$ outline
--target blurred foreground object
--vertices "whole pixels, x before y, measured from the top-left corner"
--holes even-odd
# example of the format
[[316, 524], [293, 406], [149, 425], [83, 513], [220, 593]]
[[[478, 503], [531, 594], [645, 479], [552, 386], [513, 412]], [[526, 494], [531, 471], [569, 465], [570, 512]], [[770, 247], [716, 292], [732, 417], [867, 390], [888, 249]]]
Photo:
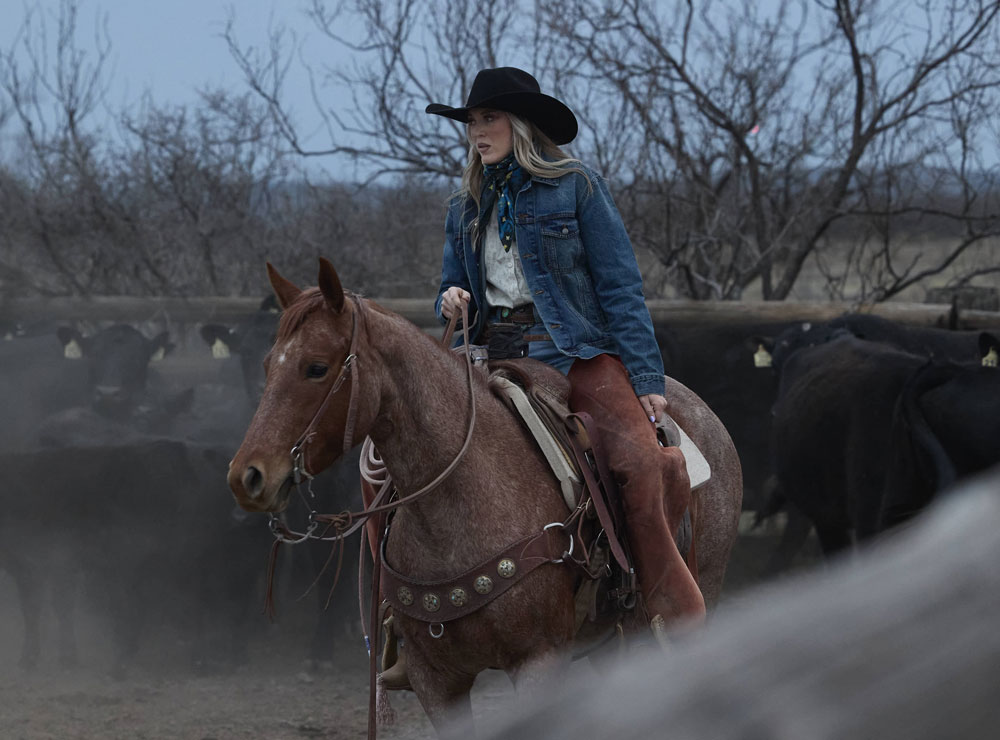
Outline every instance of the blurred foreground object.
[[1000, 602], [1000, 468], [961, 487], [911, 524], [850, 561], [840, 560], [830, 570], [764, 589], [728, 610], [723, 606], [702, 636], [680, 645], [669, 658], [652, 652], [648, 659], [623, 665], [599, 677], [582, 665], [577, 678], [490, 737], [558, 740], [608, 736], [623, 740], [668, 736], [674, 740], [689, 738], [867, 738], [919, 740], [996, 737], [1000, 714], [996, 691], [1000, 683], [1000, 632], [995, 624]]

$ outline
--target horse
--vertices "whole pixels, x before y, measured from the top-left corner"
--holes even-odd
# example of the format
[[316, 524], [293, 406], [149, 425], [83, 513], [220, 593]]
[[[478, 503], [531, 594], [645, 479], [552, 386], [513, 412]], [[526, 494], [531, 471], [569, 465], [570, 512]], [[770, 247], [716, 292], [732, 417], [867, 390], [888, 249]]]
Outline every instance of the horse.
[[[477, 566], [523, 537], [566, 518], [567, 509], [556, 478], [522, 423], [491, 391], [484, 373], [469, 371], [463, 359], [408, 321], [368, 299], [345, 292], [331, 263], [320, 257], [317, 287], [301, 290], [267, 263], [269, 278], [283, 312], [275, 343], [265, 360], [266, 386], [243, 442], [230, 465], [228, 482], [239, 504], [249, 511], [278, 513], [287, 506], [301, 464], [309, 475], [324, 469], [365, 436], [371, 437], [402, 500], [434, 482], [434, 490], [396, 511], [383, 552], [392, 569], [424, 582], [444, 581]], [[519, 694], [545, 685], [568, 668], [575, 631], [574, 594], [581, 576], [568, 566], [548, 565], [537, 568], [481, 609], [455, 620], [437, 633], [427, 623], [396, 613], [394, 630], [405, 640], [409, 682], [437, 732], [444, 737], [466, 737], [472, 721], [470, 691], [477, 674], [492, 667], [506, 671]], [[694, 393], [668, 377], [666, 389], [674, 419], [697, 444], [712, 467], [712, 479], [698, 490], [695, 532], [699, 584], [708, 606], [717, 602], [741, 509], [742, 481], [738, 456], [722, 423]], [[436, 481], [464, 449], [465, 455], [444, 480]], [[303, 462], [300, 448], [308, 442], [310, 452]]]

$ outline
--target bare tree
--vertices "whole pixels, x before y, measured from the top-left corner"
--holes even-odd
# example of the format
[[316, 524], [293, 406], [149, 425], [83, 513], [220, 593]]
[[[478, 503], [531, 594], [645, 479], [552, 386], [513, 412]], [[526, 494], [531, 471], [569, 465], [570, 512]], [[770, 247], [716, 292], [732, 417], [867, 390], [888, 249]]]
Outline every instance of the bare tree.
[[[1000, 103], [1000, 2], [981, 0], [785, 0], [776, 4], [634, 0], [483, 0], [311, 0], [306, 10], [331, 56], [304, 55], [301, 41], [278, 26], [260, 48], [240, 42], [231, 21], [223, 37], [249, 88], [244, 94], [205, 89], [195, 105], [169, 107], [147, 95], [134, 110], [112, 113], [120, 127], [106, 127], [110, 43], [105, 15], [94, 17], [95, 49], [84, 54], [76, 39], [82, 28], [77, 0], [63, 0], [54, 13], [29, 6], [13, 48], [0, 53], [0, 129], [18, 145], [0, 151], [0, 285], [6, 293], [251, 293], [265, 290], [260, 264], [270, 258], [309, 279], [316, 253], [336, 258], [353, 288], [389, 295], [429, 294], [436, 286], [445, 200], [467, 158], [462, 124], [423, 113], [427, 102], [462, 103], [477, 68], [514, 64], [528, 69], [577, 113], [582, 133], [569, 150], [608, 176], [653, 290], [698, 298], [789, 297], [810, 280], [810, 290], [837, 299], [881, 300], [946, 277], [959, 286], [1000, 270], [990, 253], [1000, 236], [1000, 134], [995, 113]], [[326, 133], [318, 147], [287, 100], [291, 69], [304, 69]], [[327, 156], [334, 182], [309, 175], [304, 161]]]
[[[30, 223], [36, 238], [31, 246], [19, 245], [3, 261], [3, 273], [13, 276], [28, 276], [38, 291], [51, 292], [55, 284], [66, 283], [77, 293], [88, 293], [95, 262], [92, 245], [80, 239], [72, 250], [64, 248], [67, 232], [79, 233], [99, 226], [107, 217], [100, 130], [88, 122], [106, 97], [107, 65], [111, 46], [104, 15], [96, 20], [94, 55], [84, 54], [76, 43], [77, 5], [71, 0], [63, 0], [54, 16], [46, 16], [39, 6], [29, 8], [10, 51], [0, 53], [0, 88], [20, 129], [19, 140], [25, 153], [21, 162], [21, 182], [34, 193], [23, 201], [23, 219]], [[79, 223], [80, 210], [71, 217], [59, 205], [70, 202], [88, 205], [87, 223]], [[5, 188], [5, 193], [16, 200], [24, 195]]]
[[[695, 297], [735, 298], [756, 281], [765, 299], [783, 299], [791, 293], [807, 259], [831, 246], [831, 234], [839, 224], [865, 225], [849, 261], [867, 281], [857, 288], [857, 297], [883, 299], [953, 264], [960, 255], [998, 234], [997, 187], [996, 142], [982, 142], [989, 111], [996, 109], [1000, 87], [999, 4], [994, 2], [884, 3], [873, 0], [780, 3], [774, 11], [748, 1], [736, 12], [731, 4], [676, 2], [667, 7], [647, 0], [606, 1], [599, 9], [581, 0], [539, 3], [540, 16], [565, 39], [563, 63], [587, 89], [600, 88], [607, 99], [629, 111], [628, 124], [642, 135], [627, 158], [634, 177], [627, 199], [636, 240], [674, 268], [679, 289]], [[930, 261], [926, 253], [901, 264], [898, 253], [919, 227], [919, 215], [949, 220], [956, 226], [942, 256]], [[848, 278], [842, 266], [829, 273], [831, 291], [842, 294]], [[927, 191], [948, 192], [949, 210], [936, 207]], [[993, 153], [989, 159], [972, 157], [985, 143]], [[905, 215], [910, 229], [893, 229]]]
[[284, 84], [298, 46], [282, 28], [271, 31], [267, 50], [239, 43], [231, 21], [224, 36], [250, 87], [269, 103], [292, 149], [303, 156], [342, 155], [362, 164], [365, 177], [370, 180], [386, 174], [456, 176], [465, 164], [467, 146], [461, 125], [424, 114], [427, 103], [464, 101], [476, 69], [499, 65], [516, 55], [525, 67], [541, 61], [541, 51], [530, 44], [534, 24], [528, 24], [529, 35], [524, 33], [524, 11], [520, 3], [490, 0], [479, 2], [436, 0], [356, 0], [333, 3], [311, 0], [308, 12], [320, 34], [331, 43], [331, 58], [350, 52], [353, 62], [338, 64], [303, 60], [309, 75], [317, 107], [326, 123], [330, 147], [307, 149], [284, 99]]
[[[241, 47], [230, 31], [226, 37], [252, 88], [268, 102], [293, 150], [303, 155], [342, 155], [361, 165], [369, 177], [399, 173], [455, 177], [465, 159], [465, 144], [459, 127], [422, 115], [427, 101], [461, 101], [477, 68], [512, 63], [532, 69], [545, 85], [568, 100], [580, 118], [582, 134], [574, 149], [615, 180], [619, 201], [637, 248], [657, 258], [674, 290], [696, 298], [739, 298], [752, 286], [768, 299], [788, 298], [810, 259], [822, 276], [829, 297], [882, 300], [959, 264], [962, 257], [993, 243], [998, 229], [996, 137], [987, 142], [1000, 88], [999, 4], [992, 2], [894, 2], [890, 0], [785, 0], [777, 4], [634, 0], [547, 0], [535, 4], [358, 0], [331, 5], [313, 0], [309, 13], [326, 39], [355, 54], [354, 64], [309, 66], [317, 101], [338, 101], [322, 105], [331, 147], [307, 150], [282, 100], [282, 85], [293, 55], [279, 32], [272, 35], [267, 54]], [[939, 238], [935, 248], [914, 252], [911, 243], [930, 227]], [[992, 267], [963, 268], [957, 281]]]

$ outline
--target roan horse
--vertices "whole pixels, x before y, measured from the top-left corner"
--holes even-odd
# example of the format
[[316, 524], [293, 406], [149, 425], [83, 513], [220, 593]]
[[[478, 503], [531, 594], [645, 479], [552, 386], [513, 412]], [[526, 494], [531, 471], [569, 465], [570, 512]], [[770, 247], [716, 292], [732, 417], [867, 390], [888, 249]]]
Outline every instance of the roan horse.
[[[307, 472], [321, 471], [367, 434], [374, 442], [402, 499], [433, 481], [457, 457], [467, 432], [470, 413], [469, 386], [475, 395], [476, 418], [467, 453], [450, 475], [428, 495], [396, 511], [384, 553], [394, 570], [423, 581], [442, 581], [477, 566], [519, 539], [567, 517], [567, 510], [556, 479], [521, 422], [491, 392], [481, 372], [469, 381], [464, 361], [403, 318], [367, 300], [345, 294], [332, 264], [321, 258], [317, 288], [301, 290], [268, 266], [271, 283], [284, 311], [274, 347], [265, 360], [267, 383], [258, 409], [230, 468], [228, 481], [240, 505], [251, 511], [277, 512], [286, 507], [293, 484], [293, 449], [308, 425], [311, 430]], [[539, 567], [484, 608], [448, 623], [443, 635], [433, 636], [425, 623], [396, 614], [396, 631], [405, 639], [409, 682], [438, 732], [465, 736], [471, 726], [470, 690], [478, 673], [491, 667], [505, 670], [519, 692], [530, 691], [566, 668], [574, 638], [574, 592], [580, 575], [572, 568], [557, 565]], [[742, 491], [739, 461], [728, 434], [715, 415], [687, 388], [668, 378], [667, 393], [674, 419], [688, 432], [712, 466], [712, 479], [697, 491], [696, 545], [699, 583], [709, 606], [717, 601], [738, 522]], [[340, 392], [328, 393], [344, 375], [342, 369], [353, 347], [353, 368]]]

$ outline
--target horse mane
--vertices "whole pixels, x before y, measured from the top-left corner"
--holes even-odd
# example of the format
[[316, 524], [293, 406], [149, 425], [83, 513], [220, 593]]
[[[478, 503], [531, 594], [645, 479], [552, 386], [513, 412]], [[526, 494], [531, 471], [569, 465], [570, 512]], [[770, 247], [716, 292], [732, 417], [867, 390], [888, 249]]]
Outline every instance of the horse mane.
[[[289, 306], [282, 311], [276, 338], [276, 342], [290, 338], [295, 333], [310, 314], [326, 306], [325, 300], [318, 287], [314, 286], [303, 290], [300, 296]], [[345, 300], [354, 297], [356, 294], [344, 290]]]

